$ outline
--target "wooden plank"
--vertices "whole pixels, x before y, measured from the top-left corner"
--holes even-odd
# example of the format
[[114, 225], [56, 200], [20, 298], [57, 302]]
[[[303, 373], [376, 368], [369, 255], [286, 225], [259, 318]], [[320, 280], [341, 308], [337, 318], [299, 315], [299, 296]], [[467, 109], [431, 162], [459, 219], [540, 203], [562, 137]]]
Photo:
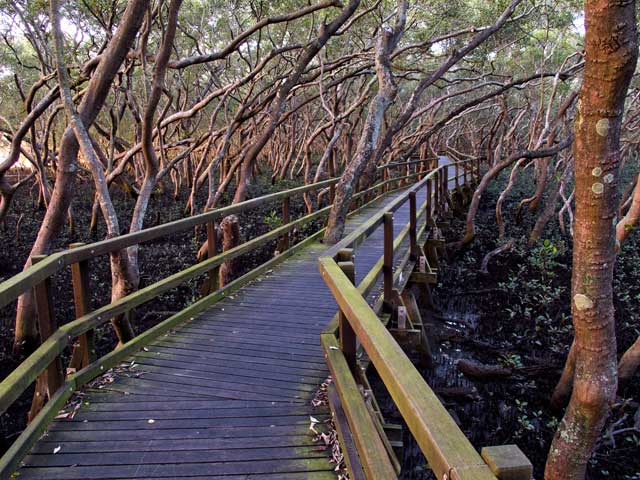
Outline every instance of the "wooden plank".
[[[77, 422], [76, 421], [56, 422], [51, 425], [51, 431], [92, 431], [101, 433], [111, 430], [151, 430], [176, 429], [223, 428], [252, 427], [264, 427], [288, 425], [310, 425], [309, 415], [296, 415], [263, 417], [219, 418], [210, 419], [206, 418], [184, 419], [172, 420], [174, 419], [157, 420], [153, 423], [149, 423], [148, 420], [128, 420]], [[323, 418], [320, 414], [319, 418]]]
[[211, 354], [206, 357], [195, 356], [174, 352], [150, 350], [146, 352], [141, 352], [136, 355], [137, 362], [144, 363], [150, 362], [154, 364], [160, 364], [164, 362], [169, 362], [174, 365], [176, 364], [185, 366], [200, 365], [207, 367], [211, 365], [212, 361], [218, 360], [223, 361], [227, 367], [237, 369], [248, 369], [258, 372], [267, 372], [289, 374], [293, 375], [314, 377], [320, 379], [325, 379], [327, 372], [326, 365], [320, 365], [315, 367], [302, 364], [296, 362], [291, 365], [276, 361], [261, 363], [257, 362], [245, 361], [243, 356], [238, 359], [223, 355], [218, 356]]
[[220, 351], [202, 350], [197, 350], [186, 348], [186, 346], [168, 344], [164, 345], [159, 342], [157, 342], [150, 347], [150, 351], [162, 353], [171, 353], [188, 356], [195, 358], [218, 360], [224, 360], [225, 358], [253, 363], [257, 363], [265, 365], [270, 365], [274, 363], [285, 366], [303, 368], [315, 368], [326, 372], [326, 365], [323, 363], [307, 361], [302, 362], [296, 359], [275, 357], [260, 355], [243, 355], [242, 351], [217, 349]]
[[220, 400], [198, 399], [183, 399], [175, 397], [161, 397], [167, 400], [155, 399], [151, 396], [147, 398], [132, 396], [125, 396], [102, 392], [84, 395], [82, 409], [86, 408], [96, 412], [111, 411], [132, 411], [151, 410], [158, 411], [169, 410], [198, 410], [207, 409], [220, 410], [224, 409], [257, 408], [284, 406], [292, 408], [298, 408], [304, 403], [291, 401], [275, 404], [269, 401], [249, 401], [224, 399]]
[[173, 464], [131, 465], [111, 465], [99, 467], [94, 466], [86, 467], [80, 466], [76, 467], [30, 468], [21, 469], [20, 479], [46, 478], [50, 480], [86, 480], [111, 479], [119, 477], [126, 478], [147, 478], [151, 476], [166, 478], [190, 477], [196, 475], [226, 475], [267, 474], [331, 470], [335, 467], [325, 458], [315, 458], [311, 459], [269, 460], [247, 462], [221, 462]]
[[99, 452], [66, 453], [61, 449], [56, 455], [28, 455], [23, 462], [26, 467], [74, 467], [91, 466], [171, 464], [187, 464], [201, 462], [212, 462], [254, 462], [268, 460], [282, 460], [284, 464], [288, 459], [313, 458], [319, 458], [327, 460], [327, 453], [314, 447], [304, 446], [293, 447], [229, 449], [215, 451], [214, 455], [208, 451], [197, 450], [193, 451], [181, 450], [176, 451], [168, 448], [164, 451], [146, 451], [143, 456], [136, 452], [119, 452], [115, 453]]
[[288, 390], [296, 391], [317, 391], [317, 384], [302, 383], [291, 377], [288, 381], [269, 379], [262, 377], [238, 376], [226, 373], [221, 373], [213, 371], [205, 372], [188, 369], [168, 369], [165, 367], [155, 367], [151, 365], [147, 365], [138, 369], [140, 371], [141, 378], [183, 384], [194, 385], [211, 386], [213, 381], [215, 385], [241, 388], [236, 385], [244, 385], [252, 387], [261, 392], [279, 392], [283, 393]]
[[[330, 471], [314, 471], [312, 472], [284, 473], [270, 474], [252, 474], [240, 476], [240, 479], [236, 475], [236, 479], [241, 480], [335, 480], [336, 476], [334, 472]], [[227, 480], [234, 477], [224, 476], [211, 476], [189, 476], [189, 480]], [[158, 480], [162, 477], [145, 477], [145, 480]], [[127, 479], [112, 479], [115, 480], [129, 480]]]
[[174, 370], [187, 372], [218, 373], [233, 375], [249, 378], [256, 378], [258, 377], [270, 380], [296, 381], [302, 383], [312, 384], [317, 387], [318, 382], [323, 380], [326, 376], [326, 372], [291, 370], [284, 370], [275, 364], [262, 369], [253, 369], [251, 364], [246, 363], [241, 365], [237, 364], [230, 365], [227, 361], [222, 365], [213, 365], [202, 362], [198, 363], [190, 362], [180, 362], [150, 357], [151, 358], [137, 356], [136, 359], [137, 364], [141, 365], [140, 370], [145, 371], [153, 371], [154, 368], [161, 367], [168, 373]]
[[121, 388], [123, 392], [132, 389], [155, 388], [163, 388], [168, 391], [178, 392], [188, 395], [207, 395], [211, 397], [249, 400], [253, 399], [258, 400], [271, 399], [269, 400], [287, 399], [292, 396], [301, 398], [305, 397], [305, 390], [293, 392], [276, 388], [245, 384], [210, 380], [206, 382], [193, 379], [181, 379], [177, 377], [163, 376], [152, 374], [147, 374], [142, 378], [118, 378], [116, 382], [105, 387], [105, 389], [112, 389]]
[[314, 326], [320, 326], [320, 323], [311, 323], [300, 326], [292, 325], [287, 325], [286, 335], [274, 330], [269, 329], [269, 327], [274, 328], [282, 325], [276, 319], [266, 320], [262, 320], [254, 318], [245, 323], [233, 322], [231, 315], [224, 317], [218, 317], [210, 321], [193, 321], [183, 327], [183, 331], [190, 331], [203, 333], [212, 332], [217, 332], [220, 328], [249, 333], [250, 332], [260, 336], [271, 337], [279, 337], [296, 341], [300, 339], [308, 341], [312, 340], [318, 343], [317, 332]]
[[[318, 446], [309, 435], [283, 435], [281, 436], [246, 437], [235, 438], [191, 439], [182, 439], [178, 442], [170, 442], [170, 448], [174, 451], [187, 450], [191, 451], [202, 450], [208, 451], [273, 447]], [[127, 440], [117, 441], [57, 441], [56, 435], [51, 434], [38, 442], [31, 452], [35, 454], [52, 454], [54, 449], [60, 445], [62, 453], [109, 452], [131, 452], [166, 451], [169, 443], [165, 440], [131, 441]]]
[[190, 342], [184, 342], [177, 338], [166, 337], [158, 341], [156, 345], [183, 348], [187, 350], [202, 352], [222, 352], [234, 354], [245, 354], [260, 358], [289, 360], [302, 361], [312, 364], [322, 364], [320, 356], [315, 355], [283, 352], [277, 348], [259, 348], [259, 346], [252, 348], [246, 345], [226, 343], [223, 345], [217, 344], [204, 347]]
[[[250, 335], [243, 336], [241, 333], [235, 333], [227, 331], [216, 334], [200, 334], [193, 332], [182, 331], [167, 338], [173, 339], [194, 345], [198, 345], [208, 347], [221, 341], [225, 346], [237, 346], [241, 349], [244, 345], [248, 348], [258, 347], [263, 348], [267, 351], [282, 351], [283, 347], [287, 346], [286, 342], [268, 337], [258, 337]], [[317, 345], [307, 344], [299, 341], [285, 349], [290, 353], [303, 356], [318, 357], [320, 350]]]
[[[55, 440], [59, 442], [70, 441], [80, 442], [91, 441], [147, 441], [151, 440], [158, 441], [196, 439], [213, 439], [273, 437], [291, 435], [310, 435], [309, 423], [286, 425], [257, 425], [242, 427], [238, 427], [188, 428], [154, 429], [92, 431], [86, 430], [61, 430], [49, 432], [46, 438]], [[323, 428], [316, 427], [320, 432]]]
[[[83, 406], [74, 417], [75, 421], [89, 421], [144, 420], [153, 419], [158, 420], [175, 419], [224, 418], [242, 418], [284, 416], [304, 416], [309, 414], [310, 410], [307, 406], [299, 404], [294, 406], [288, 405], [272, 405], [264, 407], [217, 408], [199, 409], [187, 409], [159, 410], [147, 405], [142, 405], [138, 410], [124, 410], [97, 411], [89, 407]], [[329, 413], [327, 408], [317, 408], [313, 411], [318, 415]]]

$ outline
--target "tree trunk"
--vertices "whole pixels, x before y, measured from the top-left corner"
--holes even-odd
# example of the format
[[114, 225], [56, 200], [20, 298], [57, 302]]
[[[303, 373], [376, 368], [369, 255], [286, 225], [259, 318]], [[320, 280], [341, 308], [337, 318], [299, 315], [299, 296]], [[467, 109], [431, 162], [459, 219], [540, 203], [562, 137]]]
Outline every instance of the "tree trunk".
[[[89, 83], [78, 109], [78, 113], [86, 129], [92, 124], [99, 112], [110, 90], [111, 84], [134, 40], [141, 25], [148, 0], [130, 0], [118, 28], [101, 57], [100, 62]], [[30, 255], [45, 254], [49, 251], [52, 241], [59, 233], [65, 222], [65, 217], [73, 196], [79, 146], [72, 127], [68, 127], [64, 132], [61, 143], [55, 184], [51, 199]], [[17, 353], [26, 352], [38, 343], [35, 322], [35, 307], [31, 293], [27, 292], [19, 298], [16, 319], [14, 349]], [[26, 261], [25, 268], [30, 265], [30, 261]]]
[[618, 201], [619, 150], [621, 122], [627, 90], [635, 69], [638, 48], [635, 14], [635, 1], [587, 0], [585, 4], [585, 46], [586, 64], [574, 128], [575, 194], [576, 204], [572, 282], [572, 310], [575, 333], [575, 369], [572, 396], [567, 410], [552, 443], [545, 471], [546, 480], [576, 480], [584, 478], [589, 458], [615, 398], [617, 387], [617, 359], [612, 284], [615, 259], [615, 218]]
[[[230, 215], [225, 217], [220, 224], [220, 229], [222, 233], [222, 249], [224, 253], [240, 244], [240, 234], [238, 217], [234, 215]], [[232, 259], [222, 264], [219, 271], [219, 288], [223, 287], [229, 283], [237, 277], [237, 272], [239, 264], [237, 259]]]
[[309, 64], [327, 42], [349, 18], [356, 10], [361, 0], [350, 0], [348, 4], [344, 6], [339, 15], [329, 24], [323, 24], [316, 39], [309, 43], [299, 58], [292, 72], [278, 90], [274, 103], [269, 113], [269, 120], [267, 125], [260, 133], [257, 139], [246, 152], [242, 161], [239, 184], [232, 203], [239, 203], [246, 199], [248, 186], [256, 159], [272, 136], [284, 111], [287, 98], [292, 88], [298, 84], [304, 72]]
[[385, 113], [397, 94], [397, 87], [394, 81], [390, 61], [390, 56], [403, 34], [406, 18], [407, 1], [398, 1], [398, 14], [395, 28], [383, 27], [380, 32], [376, 48], [375, 64], [379, 87], [378, 93], [371, 102], [354, 158], [345, 169], [337, 186], [334, 200], [324, 238], [325, 243], [334, 244], [341, 239], [344, 231], [347, 214], [360, 177], [370, 163], [376, 148]]
[[619, 380], [621, 384], [623, 384], [631, 380], [631, 379], [640, 366], [640, 336], [629, 349], [625, 353], [620, 360], [618, 368]]

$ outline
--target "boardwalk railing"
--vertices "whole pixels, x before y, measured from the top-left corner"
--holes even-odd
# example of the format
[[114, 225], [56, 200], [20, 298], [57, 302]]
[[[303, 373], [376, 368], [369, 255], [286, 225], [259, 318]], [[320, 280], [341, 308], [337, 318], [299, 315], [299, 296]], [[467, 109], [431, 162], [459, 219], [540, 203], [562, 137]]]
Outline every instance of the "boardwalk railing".
[[[85, 245], [73, 245], [71, 249], [32, 259], [32, 266], [0, 284], [0, 308], [12, 303], [22, 294], [30, 290], [35, 294], [41, 345], [0, 383], [0, 414], [4, 413], [35, 381], [43, 383], [48, 398], [34, 398], [29, 425], [0, 460], [0, 479], [8, 477], [76, 390], [114, 366], [162, 334], [194, 316], [257, 277], [321, 236], [324, 230], [320, 230], [288, 249], [290, 231], [329, 214], [330, 205], [291, 221], [288, 214], [289, 199], [294, 196], [329, 188], [333, 198], [333, 190], [339, 179], [335, 178], [251, 199], [243, 202], [121, 236]], [[190, 229], [202, 225], [207, 226], [208, 259], [156, 282], [118, 300], [93, 310], [90, 306], [89, 263], [94, 258]], [[205, 296], [181, 311], [142, 333], [112, 352], [97, 359], [91, 340], [95, 328], [152, 300], [164, 293], [202, 275], [208, 275], [208, 286]], [[283, 225], [231, 249], [218, 254], [214, 223], [229, 215], [242, 213], [279, 200], [283, 206]], [[399, 187], [426, 174], [427, 160], [389, 164], [379, 167], [378, 172], [385, 178], [373, 186], [354, 195], [353, 209], [358, 208], [392, 188]], [[265, 244], [284, 237], [286, 250], [239, 278], [219, 288], [215, 280], [218, 266]], [[51, 298], [51, 284], [56, 273], [68, 267], [72, 270], [72, 287], [77, 319], [57, 328]], [[71, 358], [73, 368], [64, 368], [61, 355], [68, 346], [75, 348]], [[393, 169], [405, 170], [394, 176], [386, 173]]]
[[[339, 307], [338, 319], [321, 335], [321, 341], [349, 430], [348, 435], [357, 450], [357, 469], [348, 455], [348, 446], [344, 447], [346, 460], [353, 478], [382, 479], [397, 479], [399, 469], [379, 417], [371, 407], [371, 392], [358, 355], [358, 344], [363, 355], [371, 362], [429, 463], [438, 480], [495, 480], [501, 468], [490, 468], [469, 441], [379, 317], [380, 311], [395, 313], [397, 324], [401, 323], [398, 307], [402, 302], [399, 293], [408, 275], [399, 275], [410, 262], [422, 265], [417, 278], [424, 278], [436, 271], [429, 265], [420, 240], [428, 239], [435, 219], [441, 217], [451, 205], [449, 201], [449, 189], [461, 194], [477, 178], [469, 160], [435, 169], [323, 255], [319, 260], [319, 268]], [[353, 249], [380, 227], [384, 228], [384, 255], [358, 286], [354, 285], [355, 271]], [[395, 239], [393, 233], [393, 213], [406, 203], [410, 204], [410, 221]], [[371, 307], [365, 298], [376, 286], [381, 272], [383, 295]], [[492, 461], [492, 448], [502, 449], [499, 453], [520, 453], [515, 446], [484, 448], [482, 456]], [[408, 255], [399, 261], [394, 262], [394, 254], [409, 235]], [[531, 466], [526, 459], [519, 455], [515, 466], [525, 471]], [[416, 194], [422, 189], [426, 189], [426, 201], [417, 209]], [[345, 434], [338, 425], [340, 436], [344, 444]], [[449, 177], [449, 168], [455, 168], [455, 176]], [[517, 479], [528, 478], [524, 476], [507, 477]], [[525, 465], [516, 465], [521, 459]]]

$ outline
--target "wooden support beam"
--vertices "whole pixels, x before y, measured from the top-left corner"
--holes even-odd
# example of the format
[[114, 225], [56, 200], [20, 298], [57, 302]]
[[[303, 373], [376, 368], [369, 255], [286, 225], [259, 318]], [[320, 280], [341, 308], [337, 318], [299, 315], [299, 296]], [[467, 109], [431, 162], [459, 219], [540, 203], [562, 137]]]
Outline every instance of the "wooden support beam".
[[434, 177], [434, 182], [433, 186], [434, 190], [434, 211], [433, 215], [438, 218], [440, 211], [440, 189], [441, 191], [440, 184], [440, 170], [436, 170]]
[[[349, 367], [353, 373], [357, 370], [357, 339], [354, 331], [343, 312], [339, 310], [338, 316], [339, 334], [340, 346]], [[355, 284], [355, 267], [353, 261], [339, 261], [338, 265], [353, 284]], [[345, 256], [343, 253], [343, 259]]]
[[411, 259], [416, 260], [418, 256], [417, 229], [417, 213], [416, 196], [416, 192], [412, 191], [409, 195], [410, 215], [409, 229], [410, 247], [410, 251]]
[[[218, 248], [217, 231], [215, 221], [211, 221], [206, 223], [208, 258], [210, 259], [215, 257], [219, 254]], [[220, 266], [218, 265], [208, 271], [208, 288], [203, 290], [203, 295], [211, 293], [217, 290], [219, 285], [219, 274]]]
[[[90, 295], [90, 285], [89, 260], [82, 260], [71, 265], [72, 283], [76, 319], [80, 318], [92, 311]], [[69, 362], [69, 371], [78, 370], [85, 367], [96, 359], [96, 353], [94, 339], [94, 330], [92, 328], [78, 337], [74, 346], [71, 358]], [[72, 243], [68, 248], [77, 248], [83, 246], [83, 243]]]
[[[285, 225], [290, 223], [290, 197], [286, 196], [283, 200], [282, 211], [282, 224]], [[281, 253], [289, 249], [290, 243], [290, 231], [286, 231], [282, 239], [281, 246], [279, 250]]]
[[437, 274], [430, 272], [419, 272], [415, 271], [411, 273], [409, 280], [410, 283], [420, 284], [424, 285], [425, 284], [432, 285], [437, 284]]
[[393, 337], [396, 341], [402, 348], [405, 352], [409, 353], [413, 353], [420, 347], [421, 341], [421, 329], [408, 329], [390, 328], [389, 330]]
[[432, 181], [431, 179], [428, 179], [426, 185], [426, 210], [425, 208], [426, 222], [425, 227], [427, 228], [432, 226]]
[[383, 280], [383, 294], [385, 305], [385, 311], [391, 311], [391, 304], [393, 296], [393, 263], [394, 251], [393, 214], [391, 213], [385, 213], [383, 218], [384, 226], [384, 249]]
[[428, 239], [425, 243], [424, 247], [424, 251], [427, 259], [427, 261], [431, 268], [438, 269], [438, 251], [441, 247], [442, 241], [435, 239]]

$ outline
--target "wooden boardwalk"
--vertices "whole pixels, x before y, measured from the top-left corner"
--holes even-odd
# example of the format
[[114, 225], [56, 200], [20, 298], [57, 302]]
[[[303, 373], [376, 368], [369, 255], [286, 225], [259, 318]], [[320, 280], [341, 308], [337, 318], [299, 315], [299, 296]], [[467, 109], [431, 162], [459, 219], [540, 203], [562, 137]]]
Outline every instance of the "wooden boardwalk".
[[[314, 243], [261, 277], [185, 324], [157, 340], [131, 358], [109, 378], [100, 380], [98, 385], [85, 391], [81, 405], [72, 420], [57, 419], [27, 457], [18, 473], [20, 479], [100, 479], [151, 478], [320, 480], [336, 478], [335, 465], [328, 460], [328, 453], [313, 441], [310, 416], [321, 421], [329, 417], [328, 407], [313, 408], [311, 402], [328, 372], [319, 342], [320, 334], [336, 313], [337, 305], [319, 273], [317, 259], [328, 248], [320, 243]], [[358, 282], [372, 268], [383, 252], [383, 229], [378, 229], [356, 249]], [[399, 191], [385, 197], [349, 218], [347, 233], [361, 225], [384, 205], [403, 193]], [[409, 220], [409, 206], [406, 202], [395, 214], [396, 235]], [[417, 195], [418, 205], [426, 200], [423, 188]], [[368, 299], [371, 303], [380, 292], [376, 287]], [[406, 240], [396, 257], [408, 248]]]

